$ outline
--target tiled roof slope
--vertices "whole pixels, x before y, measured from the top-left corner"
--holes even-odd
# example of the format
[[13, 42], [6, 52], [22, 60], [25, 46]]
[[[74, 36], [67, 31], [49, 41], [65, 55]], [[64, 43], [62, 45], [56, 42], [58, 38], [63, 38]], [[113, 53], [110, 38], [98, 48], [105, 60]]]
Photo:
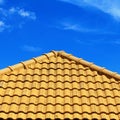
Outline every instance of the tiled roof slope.
[[120, 120], [120, 76], [103, 68], [97, 66], [93, 64], [83, 60], [75, 57], [62, 51], [59, 52], [53, 51], [52, 52], [30, 60], [25, 62], [22, 62], [16, 65], [7, 68], [0, 71], [0, 119], [7, 119], [9, 118], [14, 119], [37, 119], [35, 120], [42, 119], [66, 119], [64, 118], [73, 119], [108, 119], [115, 119]]

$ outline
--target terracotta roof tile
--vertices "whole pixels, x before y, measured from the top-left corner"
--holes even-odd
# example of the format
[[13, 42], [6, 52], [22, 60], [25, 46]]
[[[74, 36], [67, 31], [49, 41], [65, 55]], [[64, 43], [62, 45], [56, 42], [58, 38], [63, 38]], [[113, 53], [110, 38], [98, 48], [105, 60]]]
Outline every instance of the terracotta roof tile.
[[99, 67], [94, 64], [73, 56], [62, 51], [59, 52], [54, 51], [50, 52], [41, 56], [18, 64], [4, 69], [0, 71], [0, 118], [5, 119], [11, 118], [12, 119], [48, 119], [53, 119], [57, 118], [62, 119], [93, 119], [120, 119], [120, 75], [107, 70], [107, 69]]

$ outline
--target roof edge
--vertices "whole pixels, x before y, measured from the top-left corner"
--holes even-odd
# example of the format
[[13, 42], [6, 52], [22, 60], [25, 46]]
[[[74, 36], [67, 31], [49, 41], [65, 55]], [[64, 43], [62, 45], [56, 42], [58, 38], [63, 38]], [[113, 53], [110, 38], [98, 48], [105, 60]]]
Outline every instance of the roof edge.
[[109, 70], [105, 69], [107, 68], [101, 67], [96, 65], [91, 62], [89, 62], [85, 60], [84, 60], [81, 58], [75, 57], [71, 54], [67, 54], [67, 53], [63, 51], [59, 51], [61, 52], [58, 52], [58, 54], [67, 58], [73, 60], [86, 66], [90, 67], [90, 68], [105, 74], [109, 76], [113, 76], [112, 77], [120, 80], [120, 76], [117, 72], [113, 72]]

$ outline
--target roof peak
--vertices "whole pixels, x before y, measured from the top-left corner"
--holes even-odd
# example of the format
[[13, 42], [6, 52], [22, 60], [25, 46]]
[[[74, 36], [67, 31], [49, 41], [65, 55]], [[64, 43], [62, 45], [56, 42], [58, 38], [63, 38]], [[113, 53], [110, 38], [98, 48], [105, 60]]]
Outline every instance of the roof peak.
[[54, 57], [60, 56], [64, 57], [70, 60], [72, 60], [85, 66], [90, 67], [88, 68], [93, 69], [100, 72], [100, 73], [104, 73], [105, 74], [113, 77], [120, 80], [120, 75], [114, 72], [108, 70], [102, 67], [100, 67], [90, 62], [86, 61], [81, 58], [76, 57], [71, 54], [69, 54], [62, 50], [63, 51], [57, 51], [53, 50], [48, 53], [42, 54], [41, 56], [33, 58], [29, 60], [22, 62], [21, 62], [17, 64], [12, 66], [8, 66], [7, 68], [0, 70], [0, 74], [4, 74], [12, 71], [17, 69], [18, 68], [22, 68], [27, 69], [28, 65], [32, 64], [33, 63], [37, 63], [37, 62], [47, 58], [48, 59], [52, 56], [56, 56]]

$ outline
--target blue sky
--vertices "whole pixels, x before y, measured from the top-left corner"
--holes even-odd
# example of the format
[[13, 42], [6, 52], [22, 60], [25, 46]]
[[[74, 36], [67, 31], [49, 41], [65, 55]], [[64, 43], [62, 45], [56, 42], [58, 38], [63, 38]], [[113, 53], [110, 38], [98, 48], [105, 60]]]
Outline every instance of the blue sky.
[[84, 59], [88, 61], [93, 62], [97, 65], [104, 67], [115, 72], [120, 73], [120, 1], [118, 0], [58, 0], [35, 0], [37, 1], [31, 0], [0, 0], [0, 67], [1, 69], [11, 65], [13, 65], [21, 61], [23, 61], [39, 56], [43, 53], [46, 53], [52, 50], [63, 50], [76, 56]]

